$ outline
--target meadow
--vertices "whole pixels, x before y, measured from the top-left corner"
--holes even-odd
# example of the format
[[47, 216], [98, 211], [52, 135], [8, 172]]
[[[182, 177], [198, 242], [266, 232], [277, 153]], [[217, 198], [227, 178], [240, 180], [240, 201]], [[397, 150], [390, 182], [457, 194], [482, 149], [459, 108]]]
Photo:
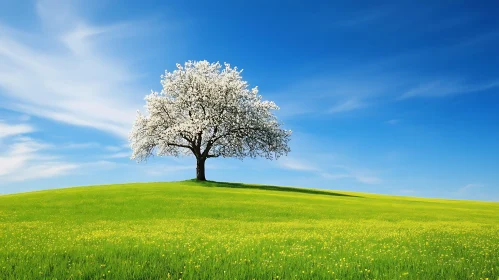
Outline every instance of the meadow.
[[499, 203], [429, 199], [259, 186], [225, 183], [184, 181], [168, 183], [146, 183], [70, 188], [0, 196], [0, 279], [490, 279], [499, 280]]

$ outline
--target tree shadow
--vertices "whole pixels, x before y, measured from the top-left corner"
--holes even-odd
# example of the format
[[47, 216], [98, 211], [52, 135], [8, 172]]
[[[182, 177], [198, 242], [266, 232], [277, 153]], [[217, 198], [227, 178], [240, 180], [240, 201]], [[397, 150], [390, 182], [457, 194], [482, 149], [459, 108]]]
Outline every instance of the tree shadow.
[[211, 181], [199, 181], [195, 179], [194, 179], [184, 181], [186, 182], [190, 182], [207, 187], [215, 187], [232, 188], [255, 189], [275, 191], [304, 193], [313, 194], [333, 196], [351, 197], [355, 197], [362, 198], [362, 196], [351, 195], [347, 194], [338, 193], [330, 191], [313, 189], [298, 188], [290, 187], [286, 187], [263, 185], [252, 185], [240, 183], [221, 182]]

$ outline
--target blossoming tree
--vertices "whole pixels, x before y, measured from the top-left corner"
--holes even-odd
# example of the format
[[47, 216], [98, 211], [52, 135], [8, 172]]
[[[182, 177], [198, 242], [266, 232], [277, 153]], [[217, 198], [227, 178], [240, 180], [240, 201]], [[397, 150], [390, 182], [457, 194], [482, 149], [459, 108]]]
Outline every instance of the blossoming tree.
[[196, 176], [197, 180], [205, 180], [205, 162], [208, 158], [223, 157], [234, 157], [238, 158], [263, 156], [268, 159], [275, 159], [290, 152], [288, 144], [292, 131], [283, 129], [272, 111], [279, 109], [274, 102], [261, 100], [257, 87], [249, 89], [247, 82], [242, 80], [241, 71], [225, 62], [223, 71], [220, 63], [210, 63], [206, 61], [187, 61], [184, 66], [177, 64], [177, 70], [161, 75], [162, 92], [153, 92], [145, 97], [146, 116], [137, 111], [137, 116], [129, 137], [132, 153], [131, 159], [142, 161], [154, 154], [158, 156], [167, 156], [194, 155], [197, 161]]

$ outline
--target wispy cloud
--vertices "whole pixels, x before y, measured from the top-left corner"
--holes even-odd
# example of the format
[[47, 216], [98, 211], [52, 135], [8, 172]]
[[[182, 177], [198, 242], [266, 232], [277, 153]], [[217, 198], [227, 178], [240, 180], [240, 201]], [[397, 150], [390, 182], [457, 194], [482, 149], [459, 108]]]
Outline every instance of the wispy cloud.
[[342, 170], [343, 170], [352, 178], [359, 182], [366, 184], [378, 184], [382, 183], [382, 179], [375, 175], [373, 171], [368, 169], [364, 168], [353, 167], [341, 164], [339, 165], [331, 165], [330, 168], [336, 168]]
[[307, 162], [290, 157], [286, 157], [278, 161], [277, 162], [278, 165], [283, 168], [292, 170], [301, 171], [313, 171], [317, 172], [321, 170], [320, 169], [313, 165]]
[[[289, 85], [286, 94], [274, 94], [278, 105], [283, 101], [282, 110], [278, 112], [278, 116], [290, 117], [306, 115], [314, 115], [335, 114], [347, 112], [364, 108], [374, 105], [385, 96], [389, 96], [407, 84], [407, 80], [400, 77], [396, 74], [386, 72], [381, 74], [378, 68], [374, 70], [361, 68], [347, 70], [339, 73], [324, 73], [298, 81]], [[302, 99], [305, 91], [310, 98]], [[280, 100], [284, 95], [286, 99]]]
[[330, 108], [328, 112], [331, 113], [340, 113], [354, 110], [362, 108], [367, 106], [367, 104], [356, 99], [350, 99], [335, 105], [331, 108]]
[[[323, 178], [334, 180], [343, 179], [353, 179], [360, 183], [369, 184], [378, 184], [382, 182], [380, 178], [372, 174], [373, 172], [365, 169], [361, 169], [349, 167], [344, 165], [326, 165], [326, 168], [320, 168], [316, 165], [303, 159], [299, 159], [291, 157], [280, 159], [277, 163], [280, 168], [297, 171], [308, 172], [312, 173]], [[331, 172], [334, 170], [338, 171], [340, 172]]]
[[64, 149], [83, 149], [96, 148], [100, 146], [98, 143], [94, 142], [88, 142], [86, 143], [73, 143], [63, 144], [59, 145], [59, 148]]
[[485, 196], [483, 192], [486, 190], [486, 186], [480, 183], [469, 183], [454, 190], [449, 192], [449, 195], [456, 197], [454, 198], [465, 199], [487, 199], [486, 194]]
[[[36, 130], [29, 124], [10, 124], [4, 121], [0, 121], [0, 132], [2, 132], [0, 139], [0, 185], [15, 182], [25, 181], [43, 178], [52, 178], [70, 174], [84, 169], [91, 170], [114, 167], [116, 163], [110, 161], [82, 162], [69, 161], [62, 156], [57, 154], [57, 151], [61, 149], [75, 149], [98, 148], [102, 146], [94, 142], [87, 143], [53, 144], [31, 138], [29, 134]], [[110, 158], [118, 158], [115, 155]]]
[[457, 190], [457, 193], [462, 194], [464, 194], [472, 190], [477, 190], [475, 189], [483, 188], [484, 186], [484, 185], [477, 183], [471, 183], [462, 187]]
[[[44, 30], [42, 34], [30, 34], [28, 43], [23, 34], [0, 26], [0, 95], [5, 97], [3, 106], [26, 114], [38, 116], [74, 125], [91, 127], [123, 137], [126, 137], [136, 111], [141, 105], [140, 101], [146, 92], [138, 86], [136, 82], [139, 76], [131, 71], [128, 67], [104, 51], [98, 38], [106, 37], [106, 47], [120, 42], [112, 42], [117, 36], [129, 34], [129, 24], [125, 22], [108, 26], [96, 26], [86, 23], [68, 8], [68, 3], [57, 5], [52, 1], [38, 1], [38, 15]], [[45, 46], [51, 46], [50, 51]]]
[[2, 138], [6, 138], [6, 137], [19, 135], [29, 133], [35, 130], [32, 126], [25, 124], [8, 124], [0, 120], [0, 139]]
[[131, 152], [118, 152], [120, 153], [115, 153], [109, 156], [109, 158], [130, 158], [131, 156]]
[[84, 142], [80, 143], [70, 142], [71, 143], [66, 143], [58, 144], [57, 147], [59, 149], [71, 149], [69, 150], [78, 149], [92, 149], [96, 150], [97, 149], [101, 151], [112, 152], [117, 153], [125, 149], [127, 149], [128, 148], [124, 146], [104, 145], [102, 143], [96, 142]]
[[[366, 61], [362, 60], [359, 64], [353, 64], [340, 69], [332, 68], [294, 82], [289, 85], [285, 95], [276, 94], [277, 99], [287, 96], [283, 100], [283, 111], [278, 114], [288, 117], [307, 115], [319, 115], [352, 111], [390, 103], [394, 100], [404, 100], [419, 97], [436, 97], [479, 92], [492, 89], [499, 88], [499, 79], [494, 77], [489, 78], [483, 82], [470, 82], [475, 78], [467, 73], [456, 74], [451, 69], [446, 73], [435, 74], [430, 78], [424, 75], [433, 69], [414, 70], [408, 65], [416, 65], [424, 67], [423, 63], [436, 60], [440, 63], [446, 62], [450, 59], [457, 62], [469, 62], [469, 52], [496, 45], [490, 43], [499, 38], [496, 31], [468, 37], [441, 45], [416, 48], [402, 52], [379, 57], [375, 59]], [[458, 20], [449, 21], [448, 28], [452, 27]], [[304, 92], [312, 98], [300, 99]]]
[[54, 156], [49, 156], [41, 152], [50, 147], [50, 145], [36, 141], [30, 138], [24, 137], [16, 139], [10, 144], [3, 145], [2, 150], [0, 153], [0, 182], [6, 183], [9, 182], [22, 181], [40, 178], [52, 177], [64, 174], [71, 170], [75, 169], [79, 166], [76, 164], [65, 162]]
[[44, 178], [50, 178], [66, 174], [70, 171], [75, 169], [79, 167], [78, 165], [61, 162], [45, 162], [40, 164], [28, 166], [24, 168], [22, 173], [16, 172], [5, 178], [5, 183], [10, 182], [28, 181], [29, 180]]
[[105, 150], [113, 152], [117, 152], [123, 149], [122, 147], [116, 146], [107, 146], [106, 145]]
[[320, 176], [324, 178], [334, 180], [348, 178], [352, 178], [354, 177], [350, 174], [333, 174], [325, 172], [321, 172], [323, 173], [320, 173]]
[[483, 91], [499, 87], [499, 80], [495, 81], [491, 81], [486, 83], [476, 84], [466, 84], [456, 81], [437, 80], [437, 81], [422, 84], [404, 93], [397, 98], [400, 100], [417, 97], [440, 97], [452, 95], [468, 93], [477, 92]]

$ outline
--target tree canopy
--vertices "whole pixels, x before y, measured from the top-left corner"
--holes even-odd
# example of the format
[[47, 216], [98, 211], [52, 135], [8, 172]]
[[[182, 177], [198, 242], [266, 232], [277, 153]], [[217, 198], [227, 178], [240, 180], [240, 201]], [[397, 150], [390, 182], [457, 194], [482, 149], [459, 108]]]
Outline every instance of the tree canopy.
[[146, 115], [139, 111], [129, 137], [132, 150], [132, 159], [142, 161], [154, 154], [158, 156], [171, 156], [194, 155], [197, 160], [197, 180], [205, 180], [204, 164], [207, 158], [222, 157], [233, 157], [241, 159], [245, 157], [263, 157], [274, 160], [290, 151], [288, 144], [292, 131], [283, 129], [272, 111], [280, 109], [273, 101], [263, 101], [257, 87], [249, 89], [247, 82], [242, 80], [241, 71], [224, 62], [224, 70], [219, 62], [213, 63], [206, 61], [188, 61], [183, 65], [177, 64], [177, 69], [172, 72], [166, 71], [161, 77], [162, 91], [153, 92], [145, 97]]

